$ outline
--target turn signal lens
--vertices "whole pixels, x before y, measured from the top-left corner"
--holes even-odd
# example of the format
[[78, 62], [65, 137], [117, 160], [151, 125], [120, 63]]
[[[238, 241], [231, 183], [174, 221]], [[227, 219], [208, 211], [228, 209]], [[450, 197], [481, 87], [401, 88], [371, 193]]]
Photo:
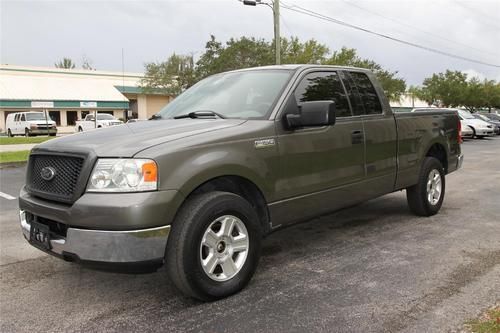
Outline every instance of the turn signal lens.
[[142, 166], [142, 170], [143, 180], [146, 182], [157, 182], [157, 167], [156, 162], [152, 161], [150, 162], [144, 163]]

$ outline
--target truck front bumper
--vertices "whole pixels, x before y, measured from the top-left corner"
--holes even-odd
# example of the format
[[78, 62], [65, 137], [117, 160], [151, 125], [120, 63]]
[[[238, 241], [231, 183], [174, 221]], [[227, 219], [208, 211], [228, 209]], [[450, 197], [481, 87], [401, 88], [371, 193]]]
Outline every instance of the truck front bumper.
[[48, 247], [42, 248], [30, 240], [31, 220], [34, 216], [20, 209], [20, 221], [24, 237], [34, 246], [48, 253], [68, 261], [77, 262], [100, 269], [118, 271], [154, 270], [162, 265], [168, 237], [170, 230], [170, 226], [164, 226], [146, 229], [118, 231], [92, 230], [68, 227], [65, 236], [50, 232]]

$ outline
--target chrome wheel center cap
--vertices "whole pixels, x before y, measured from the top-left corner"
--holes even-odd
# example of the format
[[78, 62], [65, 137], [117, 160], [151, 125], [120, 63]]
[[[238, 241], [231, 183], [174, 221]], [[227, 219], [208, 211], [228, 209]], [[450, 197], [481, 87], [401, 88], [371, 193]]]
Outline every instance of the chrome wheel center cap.
[[219, 253], [223, 253], [224, 252], [226, 248], [226, 244], [222, 241], [218, 243], [217, 246], [217, 250]]

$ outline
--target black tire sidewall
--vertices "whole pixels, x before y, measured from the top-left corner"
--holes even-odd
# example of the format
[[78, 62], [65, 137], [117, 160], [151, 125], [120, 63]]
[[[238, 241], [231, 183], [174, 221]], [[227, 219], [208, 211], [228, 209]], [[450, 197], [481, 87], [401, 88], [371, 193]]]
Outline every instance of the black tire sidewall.
[[[423, 167], [419, 187], [420, 185], [420, 194], [424, 204], [425, 208], [430, 215], [436, 214], [440, 209], [444, 200], [446, 184], [445, 183], [445, 175], [443, 167], [440, 161], [436, 158], [428, 157], [425, 161]], [[427, 196], [427, 182], [429, 174], [432, 170], [436, 170], [440, 173], [441, 179], [441, 183], [442, 187], [440, 197], [438, 202], [434, 206], [429, 202]]]
[[[258, 218], [256, 214], [249, 203], [242, 198], [233, 194], [221, 192], [211, 200], [206, 202], [198, 208], [192, 217], [186, 235], [189, 240], [179, 245], [184, 246], [183, 255], [183, 266], [186, 272], [186, 281], [193, 290], [205, 300], [213, 300], [228, 296], [237, 292], [243, 288], [250, 280], [257, 266], [260, 255], [261, 232]], [[209, 225], [219, 217], [224, 215], [232, 215], [238, 218], [244, 223], [248, 233], [249, 239], [249, 248], [246, 260], [243, 266], [236, 276], [227, 281], [220, 282], [212, 280], [204, 271], [201, 265], [200, 256], [200, 246], [202, 238]]]

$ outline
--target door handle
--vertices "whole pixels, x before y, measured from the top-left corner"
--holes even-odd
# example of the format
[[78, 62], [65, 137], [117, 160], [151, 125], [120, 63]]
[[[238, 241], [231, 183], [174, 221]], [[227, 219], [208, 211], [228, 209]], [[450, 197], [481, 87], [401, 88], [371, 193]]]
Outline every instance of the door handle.
[[363, 143], [363, 137], [364, 139], [363, 131], [361, 130], [355, 130], [351, 132], [352, 144], [358, 144]]

